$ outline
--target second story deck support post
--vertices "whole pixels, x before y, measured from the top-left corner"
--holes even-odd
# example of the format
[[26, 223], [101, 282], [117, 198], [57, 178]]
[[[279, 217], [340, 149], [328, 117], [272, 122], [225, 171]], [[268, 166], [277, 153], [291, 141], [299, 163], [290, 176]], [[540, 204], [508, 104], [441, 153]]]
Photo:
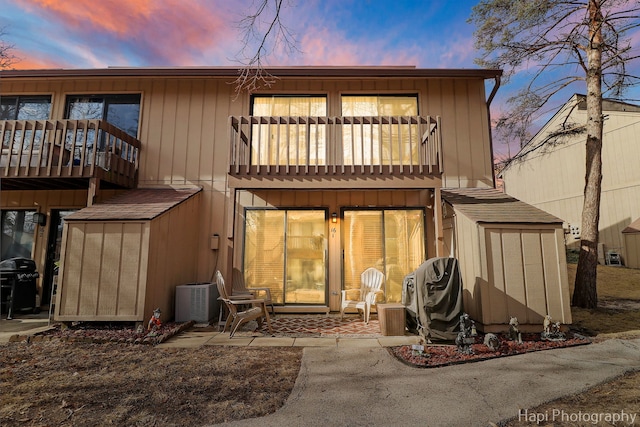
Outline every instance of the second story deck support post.
[[449, 255], [444, 253], [444, 237], [442, 200], [441, 192], [441, 188], [434, 188], [433, 193], [433, 207], [435, 235], [435, 247], [436, 257], [444, 257]]

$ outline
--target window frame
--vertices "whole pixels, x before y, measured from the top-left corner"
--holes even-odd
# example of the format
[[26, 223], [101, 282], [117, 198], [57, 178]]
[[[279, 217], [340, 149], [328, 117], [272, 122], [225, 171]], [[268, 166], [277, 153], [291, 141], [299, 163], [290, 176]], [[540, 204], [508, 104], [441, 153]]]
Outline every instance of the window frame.
[[[98, 120], [104, 120], [118, 127], [117, 124], [110, 121], [108, 115], [110, 105], [121, 104], [128, 104], [133, 105], [137, 103], [132, 101], [137, 101], [138, 110], [136, 119], [135, 134], [131, 134], [125, 129], [119, 128], [131, 136], [137, 139], [139, 135], [142, 109], [142, 92], [136, 92], [134, 93], [99, 93], [77, 94], [66, 94], [65, 99], [64, 119], [70, 119], [72, 111], [72, 104], [75, 102], [88, 102], [84, 100], [101, 100], [102, 105], [101, 107], [100, 118], [95, 118]], [[131, 102], [116, 102], [119, 101], [127, 101], [128, 100]], [[84, 117], [83, 120], [88, 118]]]

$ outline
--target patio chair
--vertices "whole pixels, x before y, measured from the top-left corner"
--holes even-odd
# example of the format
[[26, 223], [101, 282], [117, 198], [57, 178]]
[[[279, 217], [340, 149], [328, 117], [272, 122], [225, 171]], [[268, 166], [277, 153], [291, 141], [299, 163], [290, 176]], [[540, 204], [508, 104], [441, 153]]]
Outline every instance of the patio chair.
[[[359, 312], [361, 309], [364, 313], [364, 319], [365, 323], [369, 323], [371, 309], [376, 303], [377, 295], [383, 293], [381, 289], [384, 282], [384, 274], [375, 268], [371, 266], [361, 274], [361, 286], [359, 290], [342, 290], [341, 315], [342, 320], [346, 308], [355, 308]], [[348, 294], [354, 292], [358, 293], [357, 299], [348, 299]]]
[[230, 331], [230, 338], [232, 338], [241, 325], [252, 320], [257, 320], [260, 327], [261, 326], [263, 317], [266, 319], [269, 331], [273, 332], [268, 313], [264, 299], [231, 299], [226, 290], [223, 275], [217, 270], [215, 274], [217, 288], [220, 295], [218, 299], [224, 303], [229, 313], [223, 331], [225, 333], [228, 327]]
[[270, 288], [264, 287], [257, 287], [247, 288], [244, 279], [243, 273], [237, 268], [233, 268], [232, 273], [232, 296], [249, 294], [256, 298], [264, 299], [266, 304], [271, 306], [271, 313], [275, 318], [275, 311], [271, 296]]

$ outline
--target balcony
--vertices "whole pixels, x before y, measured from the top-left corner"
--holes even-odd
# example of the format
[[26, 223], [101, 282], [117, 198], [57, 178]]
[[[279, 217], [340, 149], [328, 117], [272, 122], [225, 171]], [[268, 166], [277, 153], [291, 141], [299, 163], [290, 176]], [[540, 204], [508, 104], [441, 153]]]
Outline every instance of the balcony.
[[230, 120], [230, 159], [229, 166], [230, 186], [238, 188], [269, 187], [280, 182], [289, 187], [293, 182], [317, 188], [369, 186], [376, 181], [390, 187], [414, 183], [416, 187], [437, 185], [443, 171], [440, 118], [417, 116], [329, 117], [298, 117], [232, 116]]
[[3, 190], [73, 189], [80, 188], [88, 188], [90, 180], [98, 179], [102, 188], [135, 188], [141, 144], [137, 139], [108, 123], [100, 120], [0, 120], [0, 130], [2, 137], [2, 152], [0, 160], [0, 174]]

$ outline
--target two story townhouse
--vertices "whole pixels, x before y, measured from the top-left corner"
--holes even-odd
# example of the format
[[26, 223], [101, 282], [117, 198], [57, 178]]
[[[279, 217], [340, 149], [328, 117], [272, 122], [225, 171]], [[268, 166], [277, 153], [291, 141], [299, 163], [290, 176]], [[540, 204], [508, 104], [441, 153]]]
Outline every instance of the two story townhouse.
[[276, 83], [252, 94], [234, 92], [235, 67], [179, 67], [175, 68], [139, 68], [11, 70], [0, 71], [2, 154], [0, 166], [3, 243], [1, 257], [26, 256], [35, 259], [41, 273], [39, 288], [43, 305], [56, 295], [55, 319], [62, 321], [102, 320], [143, 321], [159, 306], [167, 319], [173, 316], [176, 285], [211, 282], [216, 269], [230, 280], [232, 267], [241, 269], [248, 287], [269, 287], [277, 311], [309, 313], [339, 311], [341, 290], [358, 288], [360, 273], [373, 265], [385, 274], [384, 301], [401, 302], [403, 278], [430, 257], [452, 256], [461, 260], [465, 308], [485, 331], [503, 328], [515, 314], [523, 325], [539, 325], [547, 313], [563, 323], [571, 323], [561, 220], [494, 190], [489, 106], [499, 86], [500, 70], [468, 69], [420, 69], [412, 67], [285, 67], [268, 69]]
[[[585, 145], [587, 116], [585, 95], [574, 94], [549, 120], [500, 173], [507, 193], [563, 219], [567, 230], [566, 241], [568, 247], [578, 250], [580, 243], [582, 214], [584, 199], [584, 185], [586, 149]], [[640, 268], [640, 249], [637, 245], [633, 223], [640, 219], [640, 170], [637, 166], [640, 155], [640, 106], [608, 99], [603, 99], [604, 124], [602, 146], [602, 174], [598, 245], [599, 262], [603, 265], [612, 263], [611, 254], [618, 255], [612, 265], [623, 265]]]

